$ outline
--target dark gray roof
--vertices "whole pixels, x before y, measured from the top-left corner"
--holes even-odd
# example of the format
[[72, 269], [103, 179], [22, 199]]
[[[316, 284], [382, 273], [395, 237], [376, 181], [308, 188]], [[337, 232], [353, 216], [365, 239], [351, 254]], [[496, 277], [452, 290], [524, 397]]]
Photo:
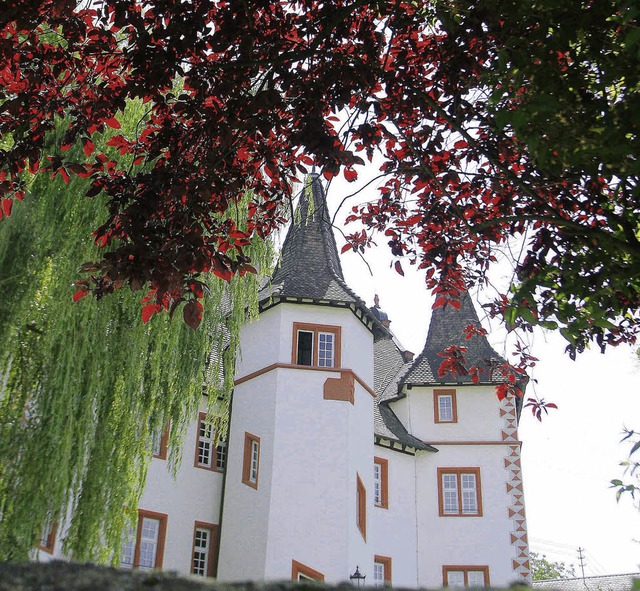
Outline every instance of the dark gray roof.
[[412, 436], [398, 418], [389, 406], [389, 402], [399, 397], [399, 382], [410, 366], [404, 359], [402, 352], [395, 343], [393, 337], [389, 332], [385, 333], [379, 332], [374, 341], [374, 387], [376, 395], [374, 410], [374, 428], [376, 440], [379, 444], [383, 440], [390, 442], [389, 447], [396, 448], [396, 442], [403, 450], [408, 447], [414, 450], [422, 450], [437, 451], [437, 449]]
[[452, 345], [466, 348], [464, 355], [466, 367], [476, 366], [481, 369], [480, 376], [480, 383], [499, 383], [502, 377], [494, 374], [494, 367], [504, 362], [503, 358], [492, 348], [485, 336], [473, 336], [467, 341], [465, 337], [465, 329], [469, 324], [480, 326], [479, 318], [467, 291], [460, 298], [460, 307], [456, 308], [450, 304], [436, 308], [433, 312], [424, 349], [414, 361], [401, 383], [411, 386], [449, 383], [472, 383], [471, 376], [457, 374], [453, 377], [449, 371], [440, 378], [438, 371], [444, 359], [440, 353]]
[[312, 174], [306, 180], [305, 187], [300, 194], [297, 208], [283, 245], [279, 261], [269, 284], [259, 294], [260, 303], [272, 298], [299, 298], [364, 305], [360, 299], [345, 283], [326, 202], [325, 192], [318, 174]]
[[633, 579], [640, 579], [640, 573], [631, 573], [625, 574], [569, 578], [535, 581], [533, 583], [534, 589], [545, 589], [563, 591], [630, 591], [633, 587]]

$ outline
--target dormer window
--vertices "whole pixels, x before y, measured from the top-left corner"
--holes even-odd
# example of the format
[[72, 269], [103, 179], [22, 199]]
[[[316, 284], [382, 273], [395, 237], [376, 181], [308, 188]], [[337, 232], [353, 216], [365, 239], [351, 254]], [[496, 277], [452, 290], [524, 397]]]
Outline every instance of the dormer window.
[[435, 423], [457, 423], [458, 419], [457, 414], [456, 389], [435, 389], [433, 393], [434, 399], [434, 413]]
[[340, 366], [340, 338], [341, 330], [339, 326], [334, 326], [294, 323], [293, 330], [292, 364], [300, 365], [331, 368]]

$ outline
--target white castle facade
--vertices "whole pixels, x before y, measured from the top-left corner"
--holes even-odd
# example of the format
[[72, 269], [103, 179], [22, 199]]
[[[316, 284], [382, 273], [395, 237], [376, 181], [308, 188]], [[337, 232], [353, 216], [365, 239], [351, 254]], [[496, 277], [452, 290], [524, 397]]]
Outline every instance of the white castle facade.
[[[519, 411], [513, 399], [498, 401], [489, 369], [477, 385], [464, 378], [438, 377], [439, 351], [454, 343], [468, 346], [468, 362], [489, 367], [497, 356], [483, 336], [465, 342], [461, 328], [479, 320], [468, 295], [459, 310], [450, 306], [434, 310], [424, 351], [415, 358], [398, 346], [379, 307], [368, 309], [345, 283], [327, 215], [323, 188], [315, 175], [312, 180], [313, 212], [303, 191], [299, 213], [285, 240], [279, 266], [261, 297], [261, 317], [243, 329], [231, 410], [228, 442], [215, 447], [215, 426], [207, 423], [204, 411], [194, 420], [184, 443], [182, 464], [175, 481], [166, 467], [166, 439], [158, 440], [138, 514], [138, 524], [129, 535], [122, 554], [123, 565], [138, 568], [159, 568], [185, 574], [215, 576], [221, 581], [315, 579], [333, 583], [345, 581], [358, 569], [367, 585], [415, 587], [508, 585], [517, 581], [531, 581], [517, 427]], [[39, 559], [59, 556], [59, 543], [53, 534], [43, 536]]]

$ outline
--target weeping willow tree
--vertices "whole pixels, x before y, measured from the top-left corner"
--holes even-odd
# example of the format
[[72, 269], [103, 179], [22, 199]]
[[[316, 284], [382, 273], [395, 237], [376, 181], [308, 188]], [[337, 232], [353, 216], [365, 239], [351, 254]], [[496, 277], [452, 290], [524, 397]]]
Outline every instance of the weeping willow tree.
[[[156, 315], [146, 326], [140, 320], [140, 296], [125, 288], [100, 301], [87, 297], [76, 303], [71, 300], [80, 265], [96, 258], [91, 232], [103, 215], [104, 203], [86, 198], [84, 180], [76, 179], [67, 184], [41, 175], [33, 179], [24, 203], [17, 203], [12, 216], [0, 224], [0, 560], [26, 559], [48, 523], [56, 522], [65, 534], [63, 550], [76, 560], [117, 561], [123, 530], [135, 516], [151, 455], [148, 440], [170, 423], [170, 464], [175, 471], [186, 426], [193, 420], [203, 399], [203, 383], [209, 394], [210, 410], [221, 416], [223, 429], [240, 327], [248, 313], [256, 311], [259, 276], [250, 274], [225, 282], [211, 276], [202, 324], [195, 332], [177, 317], [171, 320], [167, 314]], [[270, 243], [256, 239], [246, 251], [259, 269], [267, 270], [272, 257]], [[227, 213], [241, 228], [248, 203], [240, 203]], [[123, 119], [123, 127], [136, 124], [136, 115]]]

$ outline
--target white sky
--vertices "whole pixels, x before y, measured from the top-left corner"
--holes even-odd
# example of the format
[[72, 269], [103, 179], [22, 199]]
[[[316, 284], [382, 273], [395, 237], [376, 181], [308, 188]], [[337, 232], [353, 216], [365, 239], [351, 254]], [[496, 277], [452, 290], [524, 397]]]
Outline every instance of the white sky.
[[[526, 408], [523, 412], [519, 432], [523, 445], [523, 473], [530, 546], [531, 550], [546, 554], [548, 559], [574, 564], [578, 575], [577, 547], [583, 547], [586, 556], [585, 575], [614, 574], [640, 571], [640, 539], [640, 512], [629, 497], [616, 502], [615, 491], [609, 487], [609, 480], [623, 476], [618, 463], [626, 458], [629, 447], [620, 444], [623, 427], [640, 430], [640, 365], [629, 348], [612, 349], [602, 356], [597, 350], [587, 351], [574, 362], [563, 352], [566, 344], [560, 336], [539, 331], [532, 338], [532, 354], [540, 359], [531, 376], [538, 381], [534, 387], [539, 397], [557, 404], [559, 408], [539, 423]], [[345, 277], [350, 287], [371, 306], [375, 292], [379, 295], [381, 307], [392, 321], [391, 328], [404, 346], [417, 354], [422, 350], [431, 313], [431, 298], [423, 285], [423, 277], [404, 264], [405, 278], [389, 268], [390, 258], [384, 237], [380, 235], [377, 248], [364, 255], [374, 273], [373, 277], [357, 253], [347, 252], [341, 258]], [[334, 213], [344, 195], [353, 191], [353, 185], [334, 181], [328, 190], [329, 210]], [[504, 332], [491, 332], [490, 339], [495, 349], [507, 357], [510, 351], [503, 348]], [[350, 200], [342, 209], [337, 221], [349, 214], [350, 207], [364, 200], [365, 195]], [[372, 199], [376, 192], [370, 188], [367, 196]], [[338, 249], [345, 243], [337, 236]]]

